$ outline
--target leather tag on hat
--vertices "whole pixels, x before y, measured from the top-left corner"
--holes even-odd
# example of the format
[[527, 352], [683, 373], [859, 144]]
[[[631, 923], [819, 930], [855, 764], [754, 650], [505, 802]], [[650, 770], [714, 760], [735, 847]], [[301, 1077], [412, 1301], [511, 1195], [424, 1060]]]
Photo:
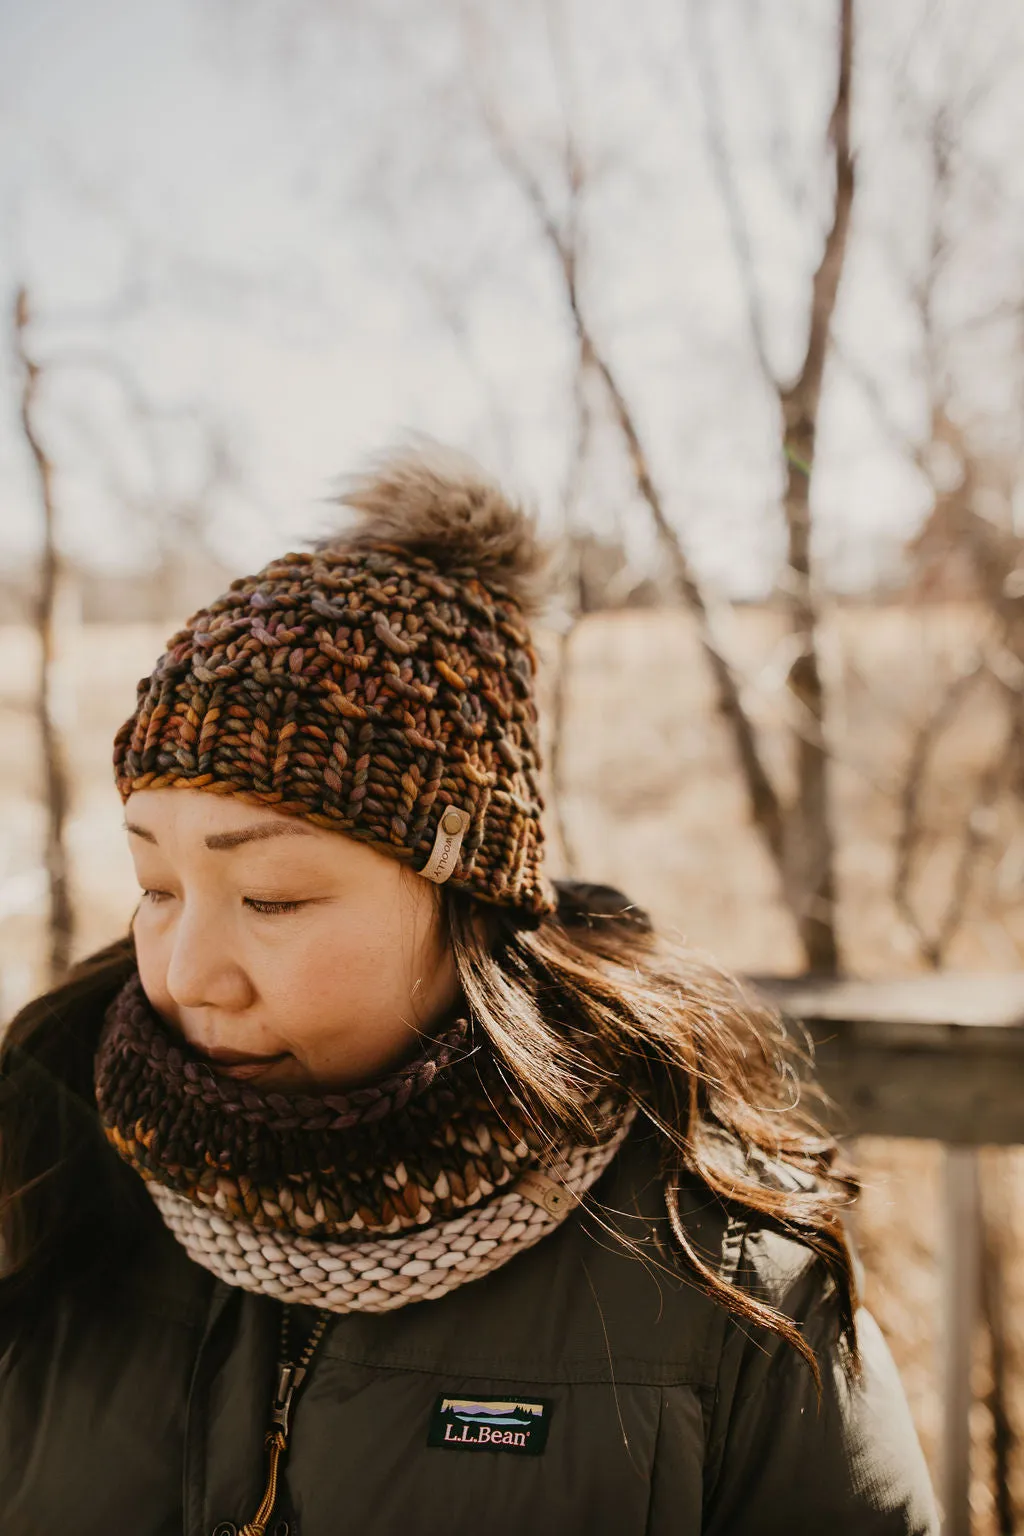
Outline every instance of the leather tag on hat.
[[437, 884], [444, 883], [454, 871], [465, 834], [469, 827], [471, 819], [470, 814], [453, 806], [448, 806], [441, 815], [432, 852], [426, 864], [418, 873]]

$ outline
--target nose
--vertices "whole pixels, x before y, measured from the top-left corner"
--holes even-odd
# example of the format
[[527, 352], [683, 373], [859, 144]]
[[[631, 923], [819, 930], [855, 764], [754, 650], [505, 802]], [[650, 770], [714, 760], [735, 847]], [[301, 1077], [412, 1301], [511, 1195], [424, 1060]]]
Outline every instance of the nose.
[[209, 913], [185, 901], [174, 928], [165, 976], [165, 984], [168, 995], [180, 1009], [212, 1008], [226, 1013], [241, 1011], [252, 999], [252, 988], [244, 970], [233, 957], [221, 924]]

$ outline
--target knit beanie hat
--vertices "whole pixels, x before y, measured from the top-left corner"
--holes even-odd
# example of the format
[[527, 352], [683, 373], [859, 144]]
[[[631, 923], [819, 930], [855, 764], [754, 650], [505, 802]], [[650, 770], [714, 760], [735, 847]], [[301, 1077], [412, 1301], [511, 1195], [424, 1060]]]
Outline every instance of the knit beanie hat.
[[541, 600], [540, 582], [546, 558], [533, 522], [470, 459], [431, 446], [391, 452], [349, 483], [338, 501], [358, 516], [354, 526], [312, 541], [312, 551], [286, 553], [251, 576], [241, 577], [170, 638], [152, 673], [138, 682], [136, 710], [116, 733], [113, 760], [121, 801], [136, 790], [187, 786], [237, 796], [370, 843], [437, 883], [449, 881], [485, 900], [539, 917], [558, 904], [544, 872], [538, 724], [534, 693], [536, 662], [527, 624]]

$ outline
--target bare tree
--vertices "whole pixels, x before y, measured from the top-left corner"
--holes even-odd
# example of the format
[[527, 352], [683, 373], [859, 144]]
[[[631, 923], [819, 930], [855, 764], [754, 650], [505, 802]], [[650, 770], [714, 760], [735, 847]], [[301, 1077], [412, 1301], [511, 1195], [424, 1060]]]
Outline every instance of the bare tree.
[[[648, 508], [669, 563], [676, 593], [697, 621], [701, 645], [712, 672], [717, 710], [729, 729], [741, 763], [755, 825], [761, 830], [777, 862], [781, 862], [783, 848], [781, 811], [777, 794], [763, 762], [752, 724], [742, 704], [738, 683], [715, 641], [707, 605], [678, 534], [666, 514], [636, 418], [608, 356], [598, 342], [586, 314], [579, 287], [579, 252], [548, 204], [545, 193], [492, 111], [489, 115], [495, 145], [503, 162], [534, 208], [541, 229], [556, 257], [585, 370], [592, 369], [604, 385], [613, 416], [625, 442], [637, 490]], [[584, 182], [582, 167], [574, 154], [567, 168], [574, 206], [578, 204]]]
[[811, 969], [830, 974], [840, 967], [835, 918], [835, 836], [830, 791], [825, 692], [820, 663], [818, 603], [813, 580], [811, 494], [822, 389], [834, 315], [848, 242], [855, 186], [850, 134], [854, 47], [854, 0], [840, 0], [837, 31], [838, 51], [835, 94], [828, 127], [834, 179], [831, 211], [820, 257], [811, 280], [807, 337], [802, 360], [794, 377], [783, 381], [772, 364], [747, 222], [726, 145], [711, 56], [702, 25], [706, 11], [691, 11], [705, 94], [709, 154], [727, 214], [738, 269], [744, 287], [751, 339], [762, 378], [778, 402], [781, 448], [785, 473], [783, 505], [787, 537], [787, 567], [782, 589], [796, 643], [786, 683], [797, 710], [794, 738], [796, 793], [786, 821], [786, 833], [780, 863]]
[[[127, 413], [132, 435], [141, 443], [154, 484], [142, 493], [119, 473], [109, 440], [90, 429], [90, 453], [98, 473], [105, 476], [112, 499], [123, 507], [126, 525], [148, 529], [153, 539], [159, 577], [175, 589], [161, 594], [168, 611], [177, 611], [193, 594], [176, 590], [177, 578], [189, 576], [188, 559], [198, 567], [214, 560], [207, 538], [211, 500], [236, 478], [237, 471], [221, 429], [196, 404], [159, 405], [150, 398], [131, 369], [102, 347], [48, 346], [44, 357], [32, 340], [33, 311], [26, 287], [17, 292], [13, 312], [13, 352], [21, 382], [20, 421], [36, 472], [42, 527], [39, 580], [32, 607], [32, 622], [38, 638], [38, 671], [31, 709], [37, 723], [41, 750], [46, 821], [43, 859], [48, 889], [49, 977], [54, 983], [67, 971], [74, 945], [75, 923], [66, 839], [71, 790], [55, 703], [55, 678], [58, 644], [58, 595], [70, 569], [61, 555], [54, 456], [40, 427], [44, 383], [83, 372], [93, 381], [103, 376], [115, 386]], [[180, 456], [184, 440], [199, 458], [194, 484], [184, 489], [164, 473], [166, 453], [161, 443], [161, 427], [175, 426], [174, 450]]]
[[813, 278], [807, 346], [798, 376], [786, 386], [777, 386], [783, 425], [783, 447], [787, 474], [784, 502], [788, 540], [789, 598], [793, 631], [803, 643], [789, 671], [788, 685], [813, 728], [798, 733], [796, 745], [800, 835], [791, 852], [800, 862], [797, 882], [808, 903], [803, 930], [812, 969], [836, 971], [839, 959], [835, 923], [835, 852], [825, 728], [825, 699], [817, 643], [817, 613], [812, 585], [810, 496], [823, 377], [833, 318], [847, 246], [854, 192], [854, 170], [850, 144], [850, 106], [853, 59], [853, 0], [840, 0], [839, 47], [836, 94], [828, 132], [834, 152], [835, 178], [833, 213], [822, 255]]
[[69, 783], [52, 702], [55, 652], [55, 603], [60, 573], [54, 488], [54, 469], [37, 429], [36, 412], [43, 367], [30, 354], [27, 335], [32, 317], [28, 293], [23, 286], [16, 294], [13, 316], [13, 335], [15, 358], [21, 378], [20, 420], [35, 465], [39, 491], [43, 535], [38, 587], [33, 612], [38, 645], [38, 662], [35, 704], [42, 758], [46, 819], [44, 859], [49, 892], [49, 941], [48, 968], [51, 985], [56, 983], [68, 968], [74, 937], [74, 916], [69, 884], [66, 823], [69, 807]]
[[[964, 421], [953, 362], [958, 332], [1007, 324], [1019, 328], [1022, 315], [987, 296], [981, 308], [959, 315], [952, 326], [942, 313], [941, 294], [960, 253], [963, 220], [957, 214], [965, 198], [993, 202], [990, 173], [978, 166], [964, 147], [972, 120], [1005, 64], [1001, 58], [966, 84], [947, 81], [938, 100], [926, 105], [906, 78], [902, 82], [899, 106], [921, 144], [927, 191], [923, 251], [919, 270], [907, 270], [894, 249], [889, 252], [919, 333], [919, 378], [927, 429], [917, 436], [899, 425], [877, 380], [846, 353], [841, 360], [860, 387], [888, 441], [912, 463], [927, 488], [929, 509], [921, 529], [908, 547], [912, 598], [956, 596], [978, 602], [985, 618], [978, 653], [952, 683], [944, 683], [926, 717], [916, 725], [900, 791], [893, 899], [926, 964], [936, 968], [947, 962], [951, 946], [967, 920], [978, 867], [989, 840], [983, 830], [994, 806], [1009, 794], [1024, 804], [1024, 727], [1020, 708], [1024, 671], [1024, 543], [1012, 528], [1013, 467], [987, 460]], [[929, 859], [923, 807], [927, 778], [942, 741], [977, 688], [987, 686], [1004, 713], [1004, 737], [991, 762], [980, 771], [974, 790], [972, 814], [963, 819], [952, 879], [943, 909], [930, 925], [922, 916], [913, 897]]]
[[989, 840], [986, 823], [993, 807], [1008, 787], [1019, 752], [1019, 722], [1015, 714], [1008, 721], [1001, 744], [975, 784], [971, 813], [964, 819], [950, 888], [938, 917], [930, 925], [919, 912], [913, 894], [914, 879], [920, 875], [926, 849], [925, 831], [922, 811], [928, 773], [943, 737], [951, 728], [967, 699], [982, 680], [997, 683], [983, 657], [977, 659], [954, 679], [939, 702], [924, 718], [915, 734], [899, 794], [900, 814], [896, 843], [893, 889], [895, 907], [913, 934], [921, 957], [930, 968], [938, 969], [947, 962], [951, 945], [967, 920], [977, 866]]
[[[593, 373], [603, 386], [612, 417], [624, 442], [638, 494], [650, 513], [680, 601], [695, 618], [702, 649], [711, 673], [716, 709], [731, 738], [745, 786], [752, 820], [767, 846], [780, 877], [783, 898], [792, 912], [810, 969], [833, 973], [840, 964], [834, 917], [834, 847], [828, 800], [827, 752], [824, 740], [824, 694], [815, 642], [815, 610], [811, 588], [809, 491], [823, 372], [848, 233], [853, 193], [853, 169], [849, 137], [853, 39], [853, 0], [840, 0], [839, 57], [836, 95], [829, 130], [835, 156], [836, 184], [833, 216], [813, 285], [809, 334], [803, 366], [790, 385], [776, 383], [783, 425], [782, 444], [789, 473], [785, 498], [791, 579], [787, 586], [794, 630], [802, 641], [787, 680], [801, 716], [796, 732], [797, 792], [791, 805], [784, 805], [770, 775], [738, 681], [715, 638], [708, 603], [664, 503], [636, 414], [610, 356], [590, 318], [581, 281], [581, 223], [587, 173], [570, 120], [566, 121], [562, 157], [566, 212], [560, 217], [542, 183], [491, 102], [480, 108], [500, 161], [529, 204], [555, 261], [578, 346], [581, 370]], [[754, 336], [763, 336], [759, 317]]]

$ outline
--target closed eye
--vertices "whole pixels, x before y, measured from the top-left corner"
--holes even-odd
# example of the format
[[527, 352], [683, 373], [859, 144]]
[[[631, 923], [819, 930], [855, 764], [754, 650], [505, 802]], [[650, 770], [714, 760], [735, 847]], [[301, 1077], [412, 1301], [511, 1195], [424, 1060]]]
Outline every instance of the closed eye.
[[[306, 903], [299, 901], [262, 901], [256, 898], [245, 897], [243, 902], [249, 909], [261, 915], [282, 915], [296, 911]], [[141, 893], [143, 898], [148, 900], [154, 904], [159, 904], [162, 899], [169, 897], [169, 893], [152, 889], [143, 888]]]

